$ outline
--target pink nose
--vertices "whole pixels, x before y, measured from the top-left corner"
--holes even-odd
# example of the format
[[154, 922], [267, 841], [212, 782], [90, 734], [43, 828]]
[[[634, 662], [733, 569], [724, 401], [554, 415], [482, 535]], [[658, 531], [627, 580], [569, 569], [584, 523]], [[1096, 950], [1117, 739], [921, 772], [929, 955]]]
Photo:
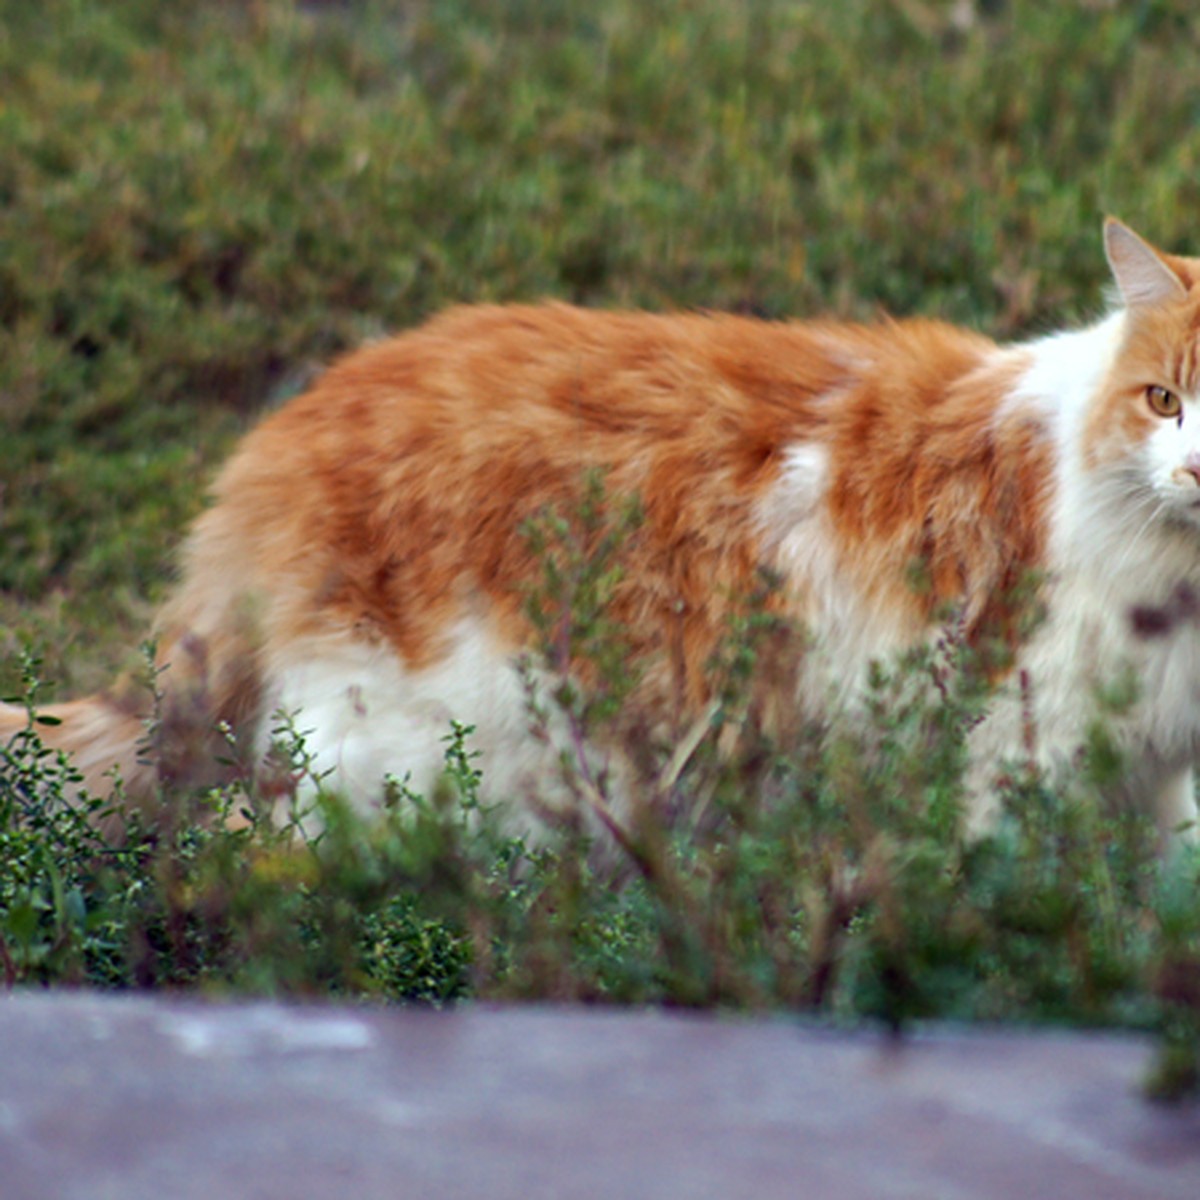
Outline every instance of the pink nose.
[[1190, 450], [1185, 458], [1182, 469], [1192, 476], [1198, 486], [1200, 486], [1200, 450]]

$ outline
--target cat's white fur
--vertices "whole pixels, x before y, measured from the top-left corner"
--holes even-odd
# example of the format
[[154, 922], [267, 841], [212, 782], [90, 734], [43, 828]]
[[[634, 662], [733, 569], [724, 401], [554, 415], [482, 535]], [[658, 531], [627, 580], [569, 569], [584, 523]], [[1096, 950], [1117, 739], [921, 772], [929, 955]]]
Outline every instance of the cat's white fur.
[[[430, 796], [446, 766], [446, 753], [454, 721], [468, 728], [465, 746], [473, 767], [482, 772], [484, 793], [489, 798], [532, 802], [508, 807], [505, 817], [508, 829], [536, 837], [539, 828], [537, 807], [569, 803], [559, 764], [560, 756], [583, 754], [593, 775], [614, 778], [614, 812], [625, 815], [628, 787], [622, 762], [598, 746], [576, 746], [561, 711], [547, 700], [556, 682], [534, 663], [518, 661], [480, 613], [469, 613], [457, 622], [447, 638], [448, 653], [422, 672], [406, 669], [389, 646], [349, 636], [331, 637], [301, 657], [277, 663], [271, 711], [289, 716], [311, 762], [310, 774], [296, 781], [301, 811], [311, 803], [318, 780], [363, 807], [379, 796], [385, 779]], [[261, 729], [260, 757], [281, 732], [278, 719]], [[536, 722], [530, 708], [530, 688], [544, 715]]]
[[421, 672], [406, 671], [389, 645], [350, 636], [330, 637], [304, 655], [275, 665], [271, 708], [292, 715], [317, 774], [352, 798], [378, 796], [381, 781], [389, 777], [427, 791], [441, 772], [452, 720], [474, 727], [469, 748], [478, 754], [490, 787], [497, 794], [518, 794], [545, 765], [544, 754], [528, 735], [529, 717], [524, 687], [510, 652], [491, 634], [481, 616], [463, 616], [446, 641], [450, 652], [434, 665]]

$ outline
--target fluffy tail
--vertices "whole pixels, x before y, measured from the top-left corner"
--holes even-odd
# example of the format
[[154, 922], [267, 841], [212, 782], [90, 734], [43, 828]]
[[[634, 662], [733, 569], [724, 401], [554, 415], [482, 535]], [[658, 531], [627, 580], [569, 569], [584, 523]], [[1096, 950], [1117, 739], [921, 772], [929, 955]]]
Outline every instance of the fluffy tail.
[[[253, 654], [225, 639], [208, 640], [189, 634], [171, 640], [158, 657], [158, 671], [154, 685], [126, 680], [109, 690], [84, 698], [38, 708], [36, 716], [50, 718], [33, 726], [44, 746], [65, 752], [83, 778], [77, 789], [105, 799], [112, 794], [119, 779], [121, 799], [141, 808], [155, 799], [164, 783], [206, 786], [220, 781], [236, 768], [231, 763], [230, 734], [252, 744], [259, 692]], [[29, 714], [22, 708], [0, 704], [0, 746], [29, 726]]]
[[[53, 723], [36, 723], [34, 728], [43, 744], [52, 749], [65, 751], [83, 777], [82, 788], [92, 795], [106, 796], [113, 790], [115, 779], [119, 777], [128, 796], [140, 798], [153, 793], [155, 774], [144, 752], [147, 748], [147, 724], [144, 715], [131, 711], [114, 696], [105, 693], [99, 695], [38, 709], [37, 716], [50, 718]], [[6, 744], [29, 725], [28, 713], [23, 709], [4, 704], [0, 709], [0, 743]]]

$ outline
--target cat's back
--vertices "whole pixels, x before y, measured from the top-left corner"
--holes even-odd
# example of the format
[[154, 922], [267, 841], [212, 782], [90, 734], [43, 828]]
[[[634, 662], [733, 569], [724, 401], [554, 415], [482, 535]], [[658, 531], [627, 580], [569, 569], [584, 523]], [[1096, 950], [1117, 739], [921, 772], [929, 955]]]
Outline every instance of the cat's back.
[[725, 314], [659, 314], [585, 309], [559, 303], [536, 305], [479, 305], [451, 308], [416, 328], [351, 353], [329, 369], [309, 391], [262, 425], [265, 438], [289, 438], [302, 429], [309, 436], [357, 437], [364, 429], [398, 443], [420, 428], [456, 438], [482, 427], [491, 438], [514, 428], [548, 441], [570, 429], [596, 435], [666, 436], [706, 415], [727, 419], [752, 419], [754, 408], [780, 408], [780, 414], [803, 419], [804, 398], [830, 389], [843, 373], [824, 334], [837, 327], [843, 340], [854, 340], [854, 329], [799, 322], [771, 322]]
[[[922, 320], [864, 325], [827, 321], [772, 321], [721, 313], [658, 314], [584, 309], [559, 303], [536, 305], [480, 305], [452, 308], [419, 327], [348, 354], [247, 438], [228, 473], [276, 473], [308, 463], [308, 470], [383, 469], [386, 462], [412, 467], [441, 455], [464, 465], [476, 453], [487, 462], [503, 453], [536, 454], [562, 464], [615, 467], [632, 455], [643, 465], [671, 446], [688, 447], [706, 464], [714, 454], [730, 463], [741, 458], [739, 475], [748, 479], [787, 442], [835, 435], [860, 421], [844, 402], [874, 380], [885, 393], [899, 384], [903, 419], [911, 425], [918, 406], [941, 391], [948, 376], [965, 371], [994, 346], [985, 338], [949, 325]], [[879, 389], [864, 402], [871, 413], [878, 407]]]
[[638, 494], [649, 509], [668, 504], [682, 523], [693, 506], [725, 508], [770, 486], [783, 445], [812, 435], [822, 421], [823, 398], [842, 386], [853, 368], [852, 331], [802, 323], [775, 323], [728, 315], [609, 312], [548, 303], [536, 306], [465, 306], [449, 310], [412, 330], [360, 349], [335, 363], [306, 391], [269, 416], [246, 437], [216, 482], [216, 508], [256, 539], [276, 528], [308, 545], [331, 540], [350, 551], [365, 540], [378, 550], [381, 533], [426, 529], [452, 541], [475, 529], [502, 542], [506, 532], [493, 526], [489, 514], [512, 529], [537, 510], [569, 507], [589, 470], [601, 469], [609, 495]]

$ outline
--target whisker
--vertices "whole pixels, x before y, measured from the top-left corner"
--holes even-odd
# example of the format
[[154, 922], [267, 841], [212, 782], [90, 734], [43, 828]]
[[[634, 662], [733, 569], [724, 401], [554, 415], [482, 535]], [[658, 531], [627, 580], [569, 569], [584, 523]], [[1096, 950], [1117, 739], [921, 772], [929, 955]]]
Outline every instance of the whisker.
[[[1166, 507], [1165, 503], [1161, 498], [1155, 497], [1155, 502], [1148, 517], [1142, 523], [1133, 537], [1128, 539], [1123, 553], [1113, 568], [1113, 574], [1119, 573], [1140, 546], [1142, 539], [1146, 532], [1159, 517]], [[1131, 522], [1133, 513], [1124, 517], [1126, 523]]]

